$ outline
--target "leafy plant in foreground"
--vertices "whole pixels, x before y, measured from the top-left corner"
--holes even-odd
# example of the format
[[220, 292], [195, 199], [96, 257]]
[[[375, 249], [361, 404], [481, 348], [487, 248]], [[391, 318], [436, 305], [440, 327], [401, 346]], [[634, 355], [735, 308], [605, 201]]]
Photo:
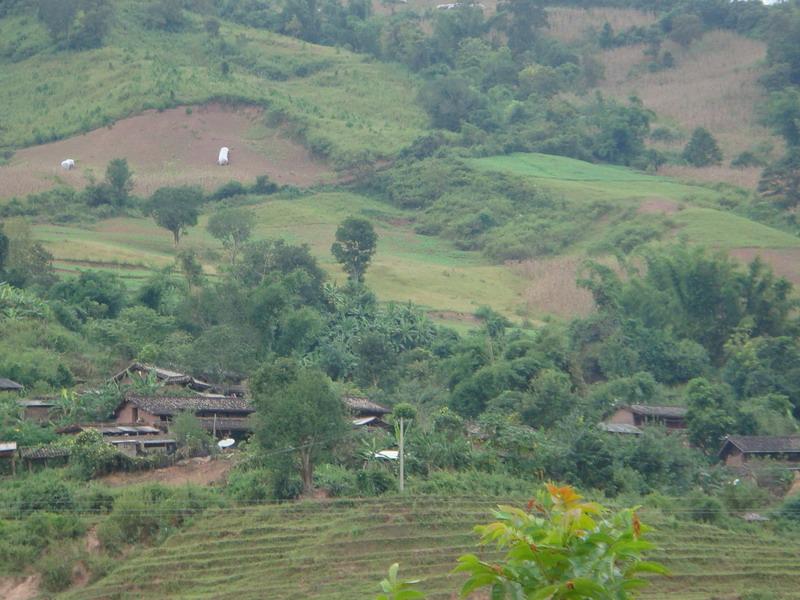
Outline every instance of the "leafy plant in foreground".
[[607, 518], [605, 509], [597, 503], [586, 502], [569, 486], [559, 487], [549, 483], [528, 505], [526, 510], [502, 505], [494, 514], [498, 521], [475, 529], [481, 536], [481, 545], [496, 544], [498, 548], [508, 550], [501, 564], [488, 563], [471, 554], [460, 557], [456, 570], [471, 575], [460, 592], [463, 598], [479, 588], [491, 587], [493, 600], [565, 600], [569, 599], [622, 600], [632, 597], [631, 592], [648, 584], [638, 575], [645, 572], [665, 574], [667, 570], [659, 564], [642, 560], [642, 553], [654, 546], [642, 537], [649, 529], [640, 521], [634, 509], [623, 510]]

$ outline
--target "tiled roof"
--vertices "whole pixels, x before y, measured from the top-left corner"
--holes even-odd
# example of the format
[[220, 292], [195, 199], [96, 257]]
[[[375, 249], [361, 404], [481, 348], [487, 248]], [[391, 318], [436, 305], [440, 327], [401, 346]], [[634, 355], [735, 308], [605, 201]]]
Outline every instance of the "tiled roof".
[[23, 389], [22, 385], [9, 379], [4, 378], [0, 377], [0, 391], [19, 391]]
[[254, 412], [252, 405], [245, 399], [234, 397], [219, 398], [215, 397], [161, 397], [157, 396], [151, 397], [129, 396], [125, 399], [140, 409], [159, 416], [163, 415], [170, 416], [186, 411], [195, 412], [235, 412], [245, 415]]
[[353, 412], [359, 414], [375, 414], [382, 415], [391, 413], [391, 410], [362, 397], [345, 397], [343, 400], [346, 406]]
[[[226, 431], [236, 431], [247, 432], [253, 430], [250, 420], [247, 418], [218, 417], [216, 420], [216, 428], [217, 432]], [[215, 426], [213, 417], [202, 417], [198, 419], [206, 430], [213, 431]]]
[[668, 418], [685, 418], [687, 411], [687, 407], [673, 406], [657, 406], [634, 404], [629, 407], [632, 412], [643, 416], [648, 416]]
[[792, 453], [800, 453], [800, 436], [728, 436], [721, 451], [723, 453], [729, 444], [734, 446], [744, 453], [749, 454], [769, 454]]
[[53, 458], [69, 456], [70, 452], [68, 448], [53, 446], [44, 446], [46, 447], [23, 449], [21, 451], [21, 457], [24, 459], [36, 459]]

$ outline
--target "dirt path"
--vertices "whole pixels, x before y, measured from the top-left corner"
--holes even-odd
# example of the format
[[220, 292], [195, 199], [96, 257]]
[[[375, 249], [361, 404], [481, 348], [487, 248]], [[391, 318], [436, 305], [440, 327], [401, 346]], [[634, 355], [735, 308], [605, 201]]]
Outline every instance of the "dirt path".
[[[106, 165], [111, 158], [126, 158], [134, 173], [135, 193], [145, 195], [164, 185], [199, 184], [209, 191], [232, 179], [251, 184], [258, 175], [267, 175], [276, 183], [306, 186], [333, 180], [335, 176], [325, 164], [314, 159], [305, 147], [281, 135], [280, 131], [266, 126], [261, 109], [244, 107], [236, 108], [215, 104], [202, 106], [182, 107], [161, 111], [152, 110], [80, 136], [17, 151], [7, 166], [0, 166], [0, 197], [19, 196], [48, 189], [60, 182], [80, 188], [86, 185], [88, 175], [100, 180], [104, 177]], [[230, 165], [223, 167], [215, 164], [221, 146], [230, 147]], [[59, 163], [68, 158], [76, 160], [76, 169], [69, 171], [62, 170]]]
[[115, 473], [99, 479], [101, 482], [111, 486], [119, 486], [143, 483], [158, 483], [177, 486], [189, 484], [202, 485], [209, 485], [224, 482], [228, 473], [235, 464], [234, 460], [228, 457], [211, 460], [207, 458], [195, 458], [181, 461], [172, 466], [156, 470], [133, 473]]
[[0, 578], [0, 597], [4, 600], [30, 600], [37, 597], [39, 591], [40, 575], [32, 575], [25, 578]]

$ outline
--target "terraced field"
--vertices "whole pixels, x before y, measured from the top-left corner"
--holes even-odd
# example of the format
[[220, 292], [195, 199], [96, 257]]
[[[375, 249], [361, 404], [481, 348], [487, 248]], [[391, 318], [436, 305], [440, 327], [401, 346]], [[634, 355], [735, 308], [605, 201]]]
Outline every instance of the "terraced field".
[[[379, 499], [338, 500], [236, 509], [206, 513], [194, 526], [169, 538], [162, 546], [140, 552], [95, 585], [63, 595], [64, 599], [143, 598], [273, 599], [312, 598], [323, 600], [349, 600], [373, 598], [377, 585], [390, 564], [398, 561], [405, 576], [424, 579], [423, 585], [431, 600], [453, 599], [462, 579], [449, 573], [461, 553], [475, 551], [473, 525], [489, 520], [488, 510], [501, 500], [494, 498], [392, 497]], [[770, 591], [779, 599], [800, 598], [800, 543], [756, 531], [745, 534], [694, 523], [684, 523], [645, 512], [645, 519], [661, 529], [654, 537], [661, 549], [651, 556], [669, 566], [673, 576], [656, 580], [643, 597], [687, 600], [734, 599], [748, 591]], [[493, 550], [482, 552], [490, 560]]]

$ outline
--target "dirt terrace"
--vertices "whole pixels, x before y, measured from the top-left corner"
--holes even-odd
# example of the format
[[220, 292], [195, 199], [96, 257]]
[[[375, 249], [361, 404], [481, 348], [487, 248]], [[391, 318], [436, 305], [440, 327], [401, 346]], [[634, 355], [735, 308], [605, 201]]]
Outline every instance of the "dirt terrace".
[[[86, 134], [18, 151], [6, 166], [0, 167], [0, 199], [48, 189], [60, 182], [77, 187], [84, 187], [91, 176], [102, 180], [108, 161], [113, 158], [126, 158], [134, 173], [135, 193], [145, 195], [164, 185], [198, 184], [209, 190], [233, 179], [249, 184], [259, 175], [267, 175], [276, 183], [306, 186], [332, 180], [335, 176], [325, 164], [314, 159], [306, 148], [282, 135], [280, 131], [265, 125], [265, 117], [258, 108], [237, 108], [214, 104], [198, 107], [183, 107], [161, 111], [148, 111]], [[230, 147], [230, 165], [223, 167], [215, 164], [221, 146]], [[60, 166], [61, 161], [68, 158], [76, 160], [76, 169], [65, 172]]]

